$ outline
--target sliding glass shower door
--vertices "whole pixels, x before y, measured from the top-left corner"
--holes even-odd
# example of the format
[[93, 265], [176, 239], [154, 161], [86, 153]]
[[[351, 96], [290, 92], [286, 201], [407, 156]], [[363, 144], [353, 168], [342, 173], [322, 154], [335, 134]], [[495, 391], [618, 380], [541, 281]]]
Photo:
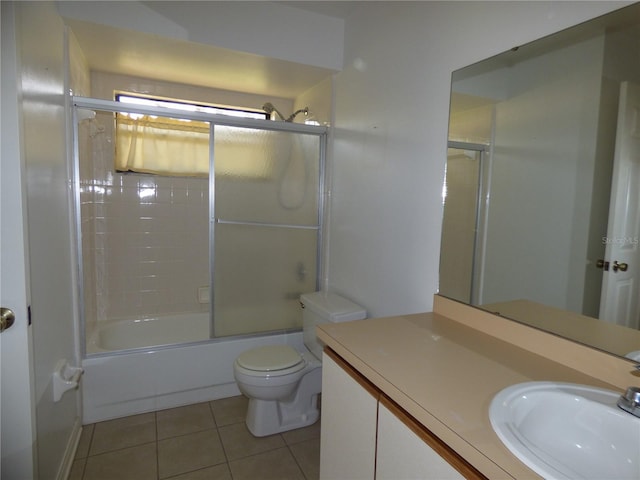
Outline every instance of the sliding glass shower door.
[[321, 204], [321, 137], [317, 135], [231, 126], [215, 125], [213, 133], [213, 157], [214, 173], [209, 182], [213, 192], [211, 210], [211, 256], [213, 260], [212, 276], [213, 336], [216, 337], [301, 328], [300, 294], [317, 289]]
[[[100, 355], [113, 351], [201, 342], [221, 337], [288, 331], [301, 328], [300, 294], [319, 288], [324, 150], [327, 130], [323, 127], [173, 110], [162, 107], [144, 107], [97, 99], [76, 98], [74, 184], [79, 276], [82, 287], [79, 293], [82, 336], [87, 340], [83, 354]], [[122, 167], [118, 154], [129, 162]], [[164, 159], [161, 168], [150, 166]]]
[[484, 184], [483, 161], [484, 145], [479, 145], [450, 142], [443, 192], [443, 203], [444, 211], [442, 229], [440, 267], [440, 279], [439, 292], [448, 297], [468, 303], [475, 299], [481, 290], [481, 286], [478, 277], [482, 267], [481, 247], [482, 243], [482, 201]]

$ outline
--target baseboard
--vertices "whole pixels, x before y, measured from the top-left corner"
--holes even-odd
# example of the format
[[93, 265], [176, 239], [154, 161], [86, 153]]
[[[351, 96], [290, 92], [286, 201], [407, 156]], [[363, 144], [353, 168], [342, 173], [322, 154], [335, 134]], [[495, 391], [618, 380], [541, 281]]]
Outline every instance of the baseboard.
[[234, 382], [220, 385], [192, 389], [149, 397], [132, 399], [123, 399], [117, 402], [92, 404], [90, 396], [84, 395], [85, 401], [83, 411], [83, 424], [89, 424], [117, 418], [198, 403], [240, 395], [238, 385]]
[[77, 417], [72, 428], [72, 430], [58, 473], [57, 480], [67, 480], [70, 474], [80, 439], [82, 431], [81, 418]]

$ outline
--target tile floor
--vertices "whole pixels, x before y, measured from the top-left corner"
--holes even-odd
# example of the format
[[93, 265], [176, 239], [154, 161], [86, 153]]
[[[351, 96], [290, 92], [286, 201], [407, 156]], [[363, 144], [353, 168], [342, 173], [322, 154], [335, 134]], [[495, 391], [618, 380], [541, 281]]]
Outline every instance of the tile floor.
[[293, 479], [306, 480], [317, 479], [319, 474], [320, 422], [308, 427], [262, 438], [252, 437], [244, 423], [248, 400], [242, 396], [229, 398], [85, 425], [69, 480], [154, 480], [163, 479], [186, 480], [228, 480]]

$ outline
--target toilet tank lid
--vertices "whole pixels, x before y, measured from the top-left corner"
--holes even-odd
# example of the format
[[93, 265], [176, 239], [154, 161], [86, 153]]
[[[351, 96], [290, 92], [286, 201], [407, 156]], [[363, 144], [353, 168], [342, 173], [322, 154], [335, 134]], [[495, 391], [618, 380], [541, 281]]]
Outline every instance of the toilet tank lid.
[[361, 306], [343, 297], [331, 292], [320, 291], [301, 295], [300, 299], [305, 308], [308, 308], [316, 314], [324, 316], [331, 322], [338, 322], [362, 319], [366, 318], [366, 310]]

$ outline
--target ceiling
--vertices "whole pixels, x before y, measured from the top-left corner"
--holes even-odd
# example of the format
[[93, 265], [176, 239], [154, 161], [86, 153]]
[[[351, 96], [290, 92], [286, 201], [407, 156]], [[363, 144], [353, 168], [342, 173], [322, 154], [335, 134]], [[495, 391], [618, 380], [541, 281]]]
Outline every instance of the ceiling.
[[[170, 82], [292, 99], [334, 74], [332, 70], [275, 59], [182, 40], [129, 30], [123, 30], [108, 26], [72, 19], [65, 19], [80, 44], [89, 66], [93, 70], [153, 79]], [[335, 6], [332, 10], [346, 14], [346, 10]], [[303, 4], [308, 2], [286, 2]]]
[[291, 1], [285, 0], [276, 3], [281, 3], [287, 6], [298, 8], [320, 14], [326, 15], [332, 17], [346, 19], [357, 7], [365, 4], [367, 2], [355, 0], [357, 1], [348, 0], [340, 1]]

